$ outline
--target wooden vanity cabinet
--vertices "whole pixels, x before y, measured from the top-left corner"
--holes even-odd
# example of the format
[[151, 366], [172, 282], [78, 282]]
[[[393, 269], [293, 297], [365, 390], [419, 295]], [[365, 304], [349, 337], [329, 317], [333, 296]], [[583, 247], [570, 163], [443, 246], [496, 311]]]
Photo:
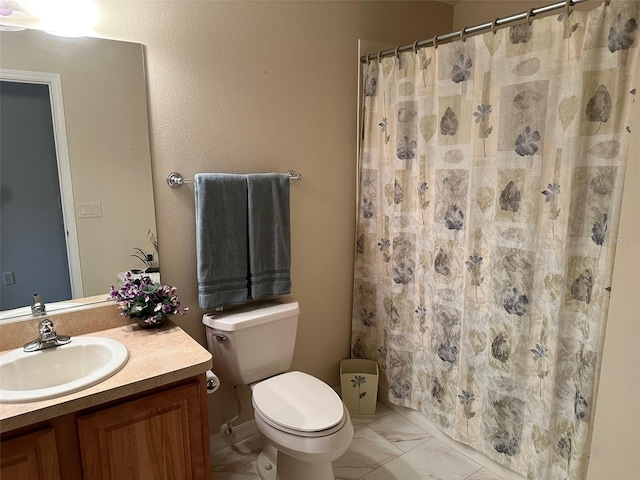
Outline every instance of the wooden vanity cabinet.
[[204, 374], [188, 381], [62, 417], [40, 425], [39, 429], [3, 440], [0, 446], [2, 460], [0, 474], [2, 480], [27, 480], [36, 479], [59, 480], [202, 480], [210, 478], [208, 438], [208, 418]]
[[205, 462], [203, 457], [209, 453], [203, 449], [201, 408], [197, 385], [189, 384], [99, 411], [79, 418], [78, 426], [84, 478], [94, 480], [147, 479], [183, 479], [195, 480], [205, 478]]
[[8, 480], [41, 480], [45, 479], [52, 480], [61, 480], [54, 432], [52, 428], [47, 428], [4, 441], [0, 445], [0, 478]]

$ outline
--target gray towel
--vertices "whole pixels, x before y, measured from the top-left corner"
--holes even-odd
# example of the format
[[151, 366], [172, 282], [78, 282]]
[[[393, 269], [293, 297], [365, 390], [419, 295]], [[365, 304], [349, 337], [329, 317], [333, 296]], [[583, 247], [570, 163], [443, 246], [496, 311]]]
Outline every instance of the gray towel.
[[290, 293], [291, 287], [290, 273], [291, 255], [290, 232], [290, 182], [288, 174], [247, 174], [249, 255], [249, 271], [250, 297], [256, 299], [270, 295], [282, 295]]
[[246, 176], [227, 174], [196, 174], [195, 179], [196, 215], [196, 234], [198, 297], [200, 308], [207, 310], [226, 305], [246, 303], [248, 294], [247, 221], [247, 185]]

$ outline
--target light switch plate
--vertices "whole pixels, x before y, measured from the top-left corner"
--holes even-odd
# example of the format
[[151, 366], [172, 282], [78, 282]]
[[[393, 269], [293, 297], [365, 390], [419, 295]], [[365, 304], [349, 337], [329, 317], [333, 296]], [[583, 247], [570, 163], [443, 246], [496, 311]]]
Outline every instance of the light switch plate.
[[78, 219], [89, 218], [96, 218], [102, 216], [101, 202], [83, 202], [79, 203], [76, 203], [76, 216]]

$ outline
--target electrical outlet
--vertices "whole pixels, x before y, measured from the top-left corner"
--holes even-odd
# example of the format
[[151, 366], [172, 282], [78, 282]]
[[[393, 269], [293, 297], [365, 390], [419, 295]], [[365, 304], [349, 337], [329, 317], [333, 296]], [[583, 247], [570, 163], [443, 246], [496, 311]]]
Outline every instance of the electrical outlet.
[[15, 284], [15, 277], [14, 272], [3, 272], [2, 275], [3, 279], [3, 283], [6, 285], [11, 285]]

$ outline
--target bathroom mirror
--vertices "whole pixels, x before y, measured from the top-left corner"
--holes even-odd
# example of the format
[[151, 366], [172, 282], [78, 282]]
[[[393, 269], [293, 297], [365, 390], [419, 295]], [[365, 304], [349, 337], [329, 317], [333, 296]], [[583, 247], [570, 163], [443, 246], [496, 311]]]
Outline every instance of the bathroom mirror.
[[[142, 256], [136, 248], [153, 255], [154, 267], [158, 261], [153, 242], [156, 232], [149, 142], [143, 45], [103, 39], [58, 37], [40, 31], [27, 29], [20, 31], [0, 31], [0, 75], [3, 81], [26, 83], [41, 83], [40, 78], [59, 78], [57, 86], [49, 84], [50, 91], [58, 90], [60, 105], [53, 107], [55, 148], [58, 166], [61, 208], [65, 213], [61, 236], [66, 236], [69, 263], [76, 262], [76, 274], [71, 273], [72, 288], [68, 298], [55, 298], [64, 302], [57, 307], [66, 308], [82, 303], [79, 297], [107, 296], [110, 284], [118, 285], [118, 275], [128, 270], [147, 266], [132, 254]], [[5, 228], [5, 217], [21, 217], [25, 224], [42, 224], [42, 220], [31, 220], [22, 192], [26, 185], [49, 175], [34, 169], [12, 176], [5, 173], [9, 155], [2, 155], [1, 193], [3, 230], [0, 261], [2, 305], [1, 320], [30, 314], [30, 309], [18, 308], [31, 305], [32, 293], [39, 293], [51, 312], [57, 308], [48, 297], [49, 285], [59, 279], [45, 280], [45, 270], [36, 256], [53, 256], [46, 238], [52, 232], [44, 228], [20, 237], [22, 228]], [[27, 257], [32, 263], [26, 267], [15, 265], [17, 257]], [[28, 143], [34, 134], [29, 124], [25, 130]], [[35, 240], [42, 238], [46, 247], [34, 247]], [[5, 239], [5, 234], [12, 234], [11, 240]], [[65, 138], [58, 138], [61, 130]], [[26, 162], [26, 156], [17, 162]]]

